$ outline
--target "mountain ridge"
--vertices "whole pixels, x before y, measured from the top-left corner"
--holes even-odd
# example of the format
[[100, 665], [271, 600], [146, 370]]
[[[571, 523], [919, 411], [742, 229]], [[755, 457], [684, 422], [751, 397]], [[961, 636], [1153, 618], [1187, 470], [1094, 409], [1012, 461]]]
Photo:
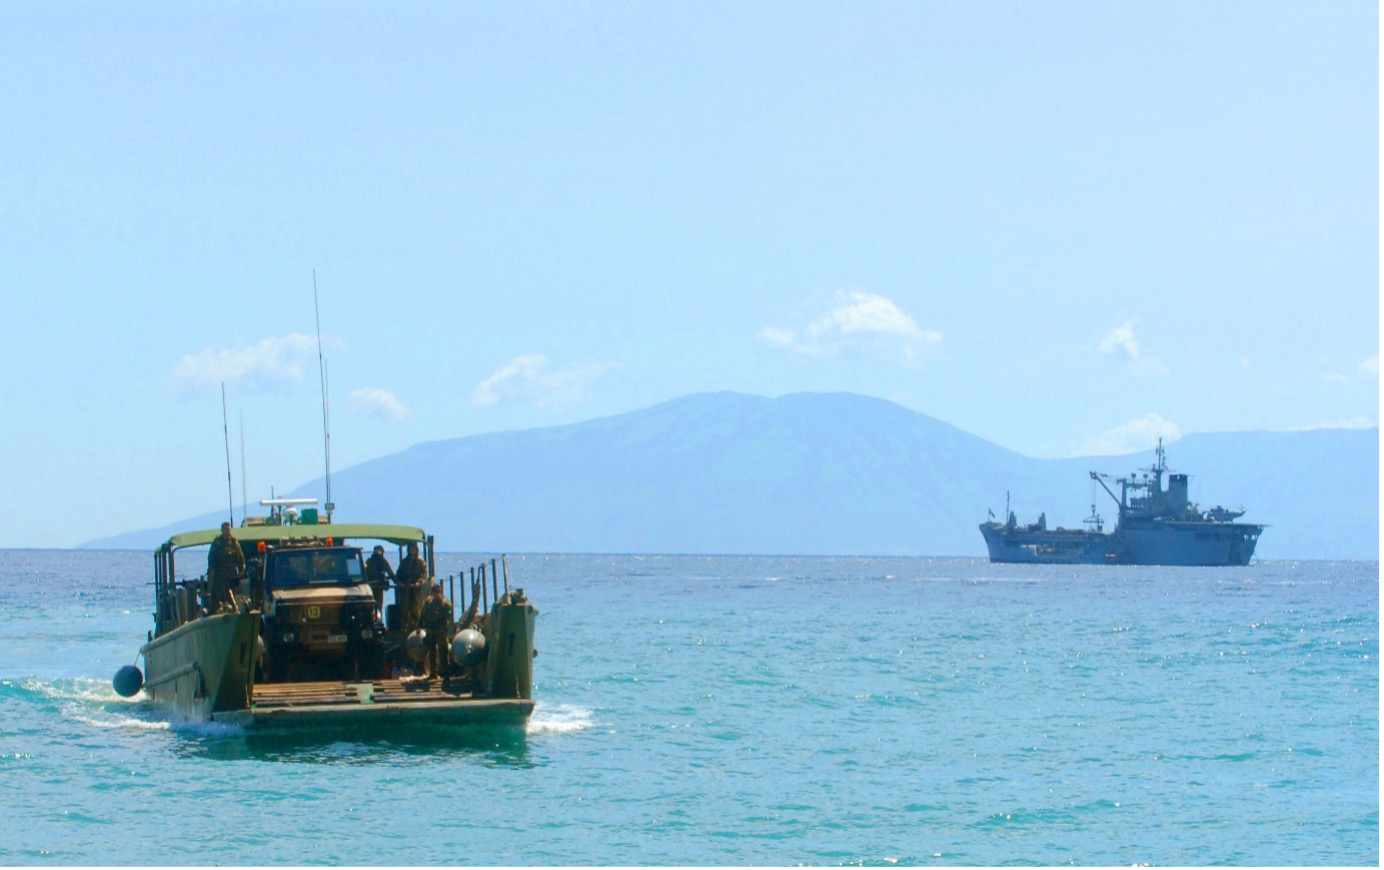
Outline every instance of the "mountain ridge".
[[[937, 419], [881, 399], [849, 393], [796, 393], [774, 398], [731, 392], [690, 394], [635, 411], [563, 425], [429, 441], [334, 472], [332, 482], [339, 518], [386, 520], [424, 526], [448, 549], [521, 552], [984, 556], [984, 544], [976, 527], [991, 510], [1000, 515], [1007, 492], [1021, 519], [1045, 512], [1053, 524], [1079, 525], [1092, 501], [1090, 468], [1121, 475], [1152, 462], [1151, 450], [1122, 456], [1033, 460]], [[1204, 505], [1248, 506], [1247, 520], [1269, 524], [1258, 549], [1262, 558], [1378, 558], [1378, 429], [1191, 434], [1168, 446], [1170, 466], [1193, 473], [1193, 497]], [[153, 547], [177, 530], [220, 522], [218, 511], [160, 528], [135, 531], [82, 545], [109, 548]], [[319, 477], [285, 495], [320, 495], [324, 484]], [[1113, 527], [1114, 504], [1101, 492], [1095, 502]]]

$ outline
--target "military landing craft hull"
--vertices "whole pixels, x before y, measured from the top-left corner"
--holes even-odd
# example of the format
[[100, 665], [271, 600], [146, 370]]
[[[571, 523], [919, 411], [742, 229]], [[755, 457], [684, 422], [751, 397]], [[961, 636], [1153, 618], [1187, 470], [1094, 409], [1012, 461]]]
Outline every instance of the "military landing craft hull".
[[[186, 547], [206, 546], [222, 533], [209, 529], [175, 535], [155, 552], [155, 626], [142, 650], [147, 680], [135, 667], [122, 668], [113, 684], [125, 698], [141, 690], [154, 708], [186, 721], [232, 724], [254, 732], [368, 730], [380, 724], [390, 736], [407, 737], [414, 726], [522, 725], [531, 715], [536, 608], [490, 564], [490, 596], [485, 595], [485, 565], [471, 584], [471, 604], [458, 621], [443, 598], [443, 625], [428, 624], [427, 632], [441, 632], [444, 642], [435, 646], [431, 665], [424, 665], [426, 634], [406, 625], [413, 599], [398, 595], [402, 582], [395, 578], [396, 602], [385, 607], [366, 582], [361, 547], [344, 541], [365, 538], [413, 547], [423, 543], [430, 575], [433, 539], [414, 527], [371, 524], [303, 523], [286, 521], [242, 525], [237, 543], [245, 554], [245, 575], [224, 612], [206, 613], [212, 597], [207, 577], [178, 580], [174, 553]], [[442, 676], [400, 676], [425, 670]]]
[[155, 707], [189, 721], [207, 721], [216, 710], [246, 707], [252, 694], [260, 615], [254, 611], [245, 613], [223, 613], [192, 620], [152, 640], [141, 649], [146, 664], [145, 695]]
[[[397, 679], [255, 683], [253, 665], [260, 624], [259, 612], [217, 614], [196, 619], [147, 644], [142, 650], [149, 675], [143, 691], [154, 706], [185, 721], [226, 723], [257, 732], [299, 731], [349, 728], [476, 725], [493, 726], [523, 726], [535, 706], [530, 696], [535, 608], [526, 604], [496, 606], [494, 616], [496, 655], [489, 661], [482, 680]], [[477, 692], [489, 685], [492, 692]], [[511, 687], [514, 697], [504, 696]]]

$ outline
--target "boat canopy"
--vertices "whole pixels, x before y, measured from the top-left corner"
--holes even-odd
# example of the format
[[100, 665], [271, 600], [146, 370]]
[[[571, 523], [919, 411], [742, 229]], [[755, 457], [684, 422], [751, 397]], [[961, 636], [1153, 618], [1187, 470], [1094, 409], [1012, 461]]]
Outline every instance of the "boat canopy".
[[[239, 542], [283, 542], [308, 538], [331, 538], [335, 540], [358, 539], [380, 540], [401, 546], [410, 543], [424, 543], [427, 536], [423, 530], [415, 527], [384, 524], [332, 523], [328, 524], [303, 524], [244, 526], [233, 529], [235, 536]], [[220, 534], [220, 528], [181, 533], [170, 538], [163, 548], [175, 550], [187, 547], [210, 545]]]

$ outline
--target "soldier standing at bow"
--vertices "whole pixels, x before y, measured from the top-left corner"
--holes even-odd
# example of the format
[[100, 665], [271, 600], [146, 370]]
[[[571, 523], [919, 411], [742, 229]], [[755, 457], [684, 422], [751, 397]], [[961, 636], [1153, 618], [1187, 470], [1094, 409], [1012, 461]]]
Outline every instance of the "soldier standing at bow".
[[233, 534], [230, 522], [222, 522], [220, 536], [211, 543], [208, 558], [207, 574], [209, 586], [209, 607], [212, 612], [235, 609], [233, 587], [244, 574], [245, 566], [244, 552]]

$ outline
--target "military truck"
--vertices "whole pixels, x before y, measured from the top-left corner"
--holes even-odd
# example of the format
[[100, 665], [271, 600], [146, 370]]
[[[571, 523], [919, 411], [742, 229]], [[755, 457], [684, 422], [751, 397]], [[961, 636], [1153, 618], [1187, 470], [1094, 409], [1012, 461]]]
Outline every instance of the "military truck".
[[256, 600], [263, 613], [261, 679], [267, 682], [376, 679], [385, 676], [386, 631], [373, 591], [366, 581], [361, 547], [332, 544], [325, 539], [312, 538], [269, 545], [246, 562], [252, 600]]

